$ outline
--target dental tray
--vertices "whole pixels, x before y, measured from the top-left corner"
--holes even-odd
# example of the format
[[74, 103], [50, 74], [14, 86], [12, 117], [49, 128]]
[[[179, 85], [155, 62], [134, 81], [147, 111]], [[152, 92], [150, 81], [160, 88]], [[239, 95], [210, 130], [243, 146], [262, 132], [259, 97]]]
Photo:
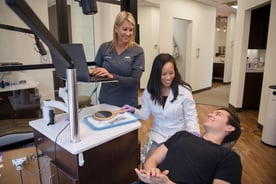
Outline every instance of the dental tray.
[[94, 115], [91, 115], [84, 117], [83, 121], [90, 127], [96, 130], [101, 130], [118, 126], [127, 124], [136, 122], [138, 120], [136, 116], [129, 112], [123, 112], [125, 113], [120, 113], [115, 116], [114, 118], [107, 120], [102, 121], [94, 119], [93, 116]]

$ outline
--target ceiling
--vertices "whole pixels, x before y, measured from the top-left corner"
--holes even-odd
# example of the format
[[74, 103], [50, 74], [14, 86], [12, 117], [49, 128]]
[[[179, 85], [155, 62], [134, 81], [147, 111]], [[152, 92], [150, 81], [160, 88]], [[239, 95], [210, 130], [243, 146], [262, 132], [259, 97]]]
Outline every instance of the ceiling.
[[219, 16], [223, 17], [227, 16], [232, 13], [235, 13], [236, 11], [236, 9], [231, 7], [231, 5], [237, 5], [237, 0], [217, 0], [217, 16]]
[[[231, 5], [236, 4], [237, 4], [237, 0], [193, 0], [196, 1], [201, 2], [201, 3], [216, 7], [217, 9], [217, 16], [223, 17], [227, 16], [231, 13], [235, 13], [236, 11], [236, 9], [232, 8]], [[138, 4], [138, 5], [149, 6], [159, 6], [157, 2], [159, 1], [157, 0], [137, 0]], [[57, 0], [48, 0], [48, 4], [54, 3]], [[105, 1], [109, 1], [111, 0], [107, 0]], [[104, 0], [100, 0], [102, 1]], [[115, 0], [117, 1], [119, 0]]]
[[[231, 13], [235, 13], [236, 11], [236, 9], [232, 8], [231, 5], [236, 4], [237, 4], [237, 0], [193, 0], [198, 2], [212, 6], [217, 8], [217, 16], [223, 17], [227, 16]], [[155, 2], [158, 2], [158, 0], [138, 0], [138, 4], [140, 5], [147, 6], [157, 6], [159, 5]]]

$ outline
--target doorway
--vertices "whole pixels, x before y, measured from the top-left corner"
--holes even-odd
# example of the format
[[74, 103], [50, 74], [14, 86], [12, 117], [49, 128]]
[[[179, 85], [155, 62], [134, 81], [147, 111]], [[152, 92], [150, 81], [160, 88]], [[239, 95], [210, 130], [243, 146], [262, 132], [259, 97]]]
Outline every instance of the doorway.
[[187, 60], [188, 62], [187, 55], [187, 49], [189, 34], [189, 26], [191, 23], [191, 21], [183, 19], [177, 18], [173, 18], [173, 51], [172, 55], [174, 56], [176, 63], [176, 64], [181, 75], [183, 80], [185, 81], [186, 77], [185, 76], [187, 73]]

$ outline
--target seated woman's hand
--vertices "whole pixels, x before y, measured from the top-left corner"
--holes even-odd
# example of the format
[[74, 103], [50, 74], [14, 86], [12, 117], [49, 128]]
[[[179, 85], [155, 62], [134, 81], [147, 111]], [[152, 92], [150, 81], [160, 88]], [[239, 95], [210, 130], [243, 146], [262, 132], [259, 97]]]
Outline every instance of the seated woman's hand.
[[129, 112], [133, 112], [131, 113], [135, 112], [135, 108], [134, 107], [127, 104], [126, 104], [120, 108], [123, 110], [125, 109]]

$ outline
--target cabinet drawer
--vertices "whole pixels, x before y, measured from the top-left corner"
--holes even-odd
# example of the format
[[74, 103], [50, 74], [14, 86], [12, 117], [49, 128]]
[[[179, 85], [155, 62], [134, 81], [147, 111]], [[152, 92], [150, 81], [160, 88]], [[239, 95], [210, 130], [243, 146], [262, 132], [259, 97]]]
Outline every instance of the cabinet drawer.
[[214, 63], [213, 66], [213, 79], [223, 79], [224, 75], [224, 63]]
[[260, 104], [261, 92], [262, 89], [263, 73], [246, 73], [245, 80], [244, 88], [243, 101], [243, 106], [242, 104], [243, 109], [258, 109]]
[[79, 184], [78, 179], [72, 177], [53, 162], [51, 160], [50, 164], [51, 172], [51, 178], [52, 184]]
[[77, 155], [73, 155], [69, 152], [65, 150], [57, 144], [56, 144], [38, 131], [34, 130], [34, 137], [35, 143], [38, 149], [40, 150], [46, 155], [57, 165], [61, 168], [67, 173], [69, 174], [74, 178], [78, 178], [78, 164]]

